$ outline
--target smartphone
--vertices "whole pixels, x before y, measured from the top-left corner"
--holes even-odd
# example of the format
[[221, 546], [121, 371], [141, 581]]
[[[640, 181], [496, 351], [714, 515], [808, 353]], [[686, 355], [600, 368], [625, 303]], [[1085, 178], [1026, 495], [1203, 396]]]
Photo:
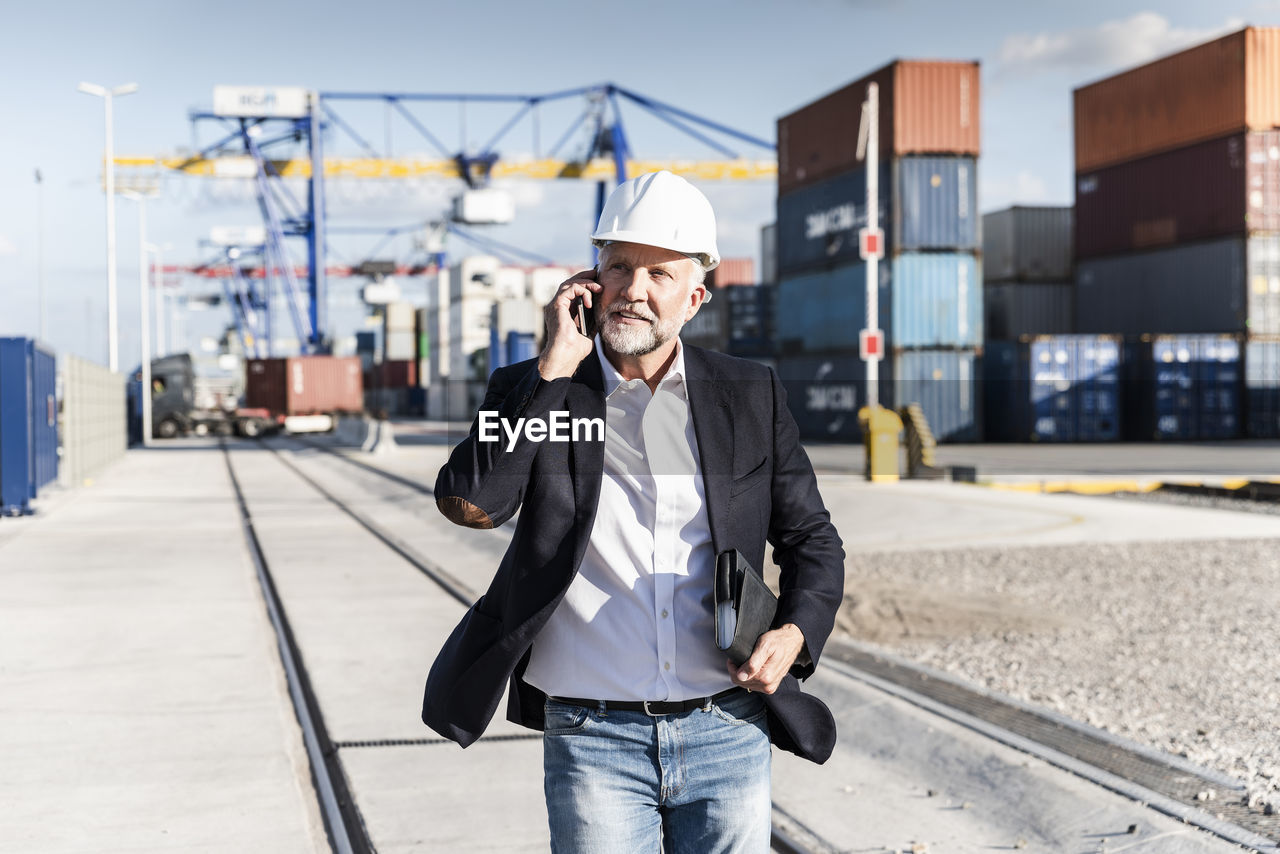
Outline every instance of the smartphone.
[[586, 337], [594, 339], [597, 332], [597, 325], [595, 309], [586, 307], [582, 296], [578, 296], [571, 303], [570, 312], [580, 333]]

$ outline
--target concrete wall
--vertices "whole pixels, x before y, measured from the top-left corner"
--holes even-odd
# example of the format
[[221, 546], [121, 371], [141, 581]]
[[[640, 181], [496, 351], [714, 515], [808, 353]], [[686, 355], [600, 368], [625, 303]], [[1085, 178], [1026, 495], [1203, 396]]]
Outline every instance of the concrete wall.
[[62, 485], [72, 487], [81, 485], [123, 456], [127, 445], [127, 426], [125, 377], [96, 364], [71, 356], [65, 356], [61, 365], [63, 397], [62, 402], [62, 456], [60, 478]]

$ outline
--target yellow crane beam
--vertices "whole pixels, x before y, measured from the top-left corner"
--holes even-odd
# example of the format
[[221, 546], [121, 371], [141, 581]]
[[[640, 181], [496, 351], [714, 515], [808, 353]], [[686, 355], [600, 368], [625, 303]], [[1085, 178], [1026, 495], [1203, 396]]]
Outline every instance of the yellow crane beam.
[[[461, 178], [457, 162], [450, 160], [407, 158], [325, 158], [325, 176], [330, 178], [387, 179], [440, 178]], [[628, 175], [663, 170], [702, 180], [774, 180], [777, 176], [777, 161], [744, 159], [716, 161], [651, 159], [627, 161]], [[499, 160], [489, 170], [490, 177], [497, 179], [511, 178], [611, 180], [614, 176], [614, 162], [607, 158], [598, 158], [585, 163], [555, 159]], [[114, 159], [117, 169], [153, 169], [173, 170], [196, 176], [231, 178], [248, 178], [257, 174], [253, 158], [245, 156], [228, 156], [211, 158], [155, 157], [120, 156]], [[282, 177], [310, 178], [311, 164], [308, 158], [271, 161]]]

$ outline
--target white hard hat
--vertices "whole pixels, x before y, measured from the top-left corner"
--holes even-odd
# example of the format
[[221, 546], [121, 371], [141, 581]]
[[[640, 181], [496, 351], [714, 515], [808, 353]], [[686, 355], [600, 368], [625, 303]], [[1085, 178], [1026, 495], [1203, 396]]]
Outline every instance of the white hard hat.
[[617, 186], [606, 201], [596, 229], [591, 237], [594, 245], [600, 247], [609, 242], [628, 242], [669, 249], [689, 256], [700, 263], [706, 271], [714, 269], [720, 261], [716, 240], [715, 217], [710, 203], [704, 195], [688, 181], [668, 171], [658, 171], [637, 176]]

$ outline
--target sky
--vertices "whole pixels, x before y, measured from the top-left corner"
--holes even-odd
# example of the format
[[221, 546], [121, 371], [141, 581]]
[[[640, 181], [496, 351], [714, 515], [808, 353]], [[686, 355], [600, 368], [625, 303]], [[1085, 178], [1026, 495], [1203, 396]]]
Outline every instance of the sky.
[[[1248, 24], [1280, 26], [1280, 0], [1205, 2], [966, 3], [875, 0], [653, 0], [644, 4], [552, 0], [530, 3], [472, 0], [462, 3], [392, 0], [356, 3], [224, 0], [212, 6], [163, 2], [0, 2], [0, 335], [36, 335], [39, 282], [45, 285], [47, 342], [60, 352], [106, 362], [106, 209], [100, 181], [104, 134], [102, 100], [75, 91], [81, 80], [111, 87], [136, 81], [138, 92], [115, 100], [115, 146], [118, 154], [170, 154], [214, 138], [213, 127], [193, 128], [189, 111], [210, 108], [214, 85], [300, 86], [325, 91], [539, 94], [610, 82], [772, 142], [777, 118], [897, 58], [979, 60], [982, 71], [982, 154], [979, 163], [979, 206], [986, 212], [1011, 205], [1072, 203], [1071, 89]], [[148, 241], [163, 247], [165, 263], [199, 263], [213, 252], [199, 244], [213, 226], [258, 223], [257, 209], [244, 183], [166, 178], [160, 195], [147, 203]], [[517, 200], [517, 220], [490, 233], [508, 243], [570, 266], [590, 264], [586, 240], [594, 215], [594, 184], [574, 181], [520, 181], [507, 185]], [[364, 182], [329, 184], [329, 221], [339, 225], [403, 225], [438, 218], [456, 188], [443, 182]], [[717, 211], [723, 256], [758, 256], [759, 227], [773, 220], [776, 186], [766, 181], [701, 184]], [[121, 365], [137, 364], [139, 233], [136, 203], [117, 201]], [[509, 107], [423, 110], [418, 117], [447, 144], [478, 146], [512, 113]], [[639, 111], [623, 108], [635, 156], [716, 159], [715, 152]], [[336, 280], [330, 290], [337, 335], [359, 322], [358, 280]], [[381, 106], [341, 108], [354, 128], [379, 148], [387, 143], [388, 123]], [[185, 329], [192, 345], [231, 322], [225, 308], [190, 313]], [[332, 236], [330, 263], [360, 261], [376, 238]], [[571, 126], [568, 104], [541, 115], [539, 141], [544, 149]], [[395, 155], [429, 152], [404, 121], [392, 121], [389, 138]], [[534, 132], [526, 120], [498, 146], [505, 157], [533, 154]], [[406, 236], [387, 250], [404, 259], [414, 251]], [[350, 141], [334, 137], [330, 154], [356, 153]], [[770, 157], [769, 151], [733, 144], [746, 157]], [[191, 294], [212, 290], [208, 281], [182, 283]], [[585, 142], [571, 136], [563, 154]]]

